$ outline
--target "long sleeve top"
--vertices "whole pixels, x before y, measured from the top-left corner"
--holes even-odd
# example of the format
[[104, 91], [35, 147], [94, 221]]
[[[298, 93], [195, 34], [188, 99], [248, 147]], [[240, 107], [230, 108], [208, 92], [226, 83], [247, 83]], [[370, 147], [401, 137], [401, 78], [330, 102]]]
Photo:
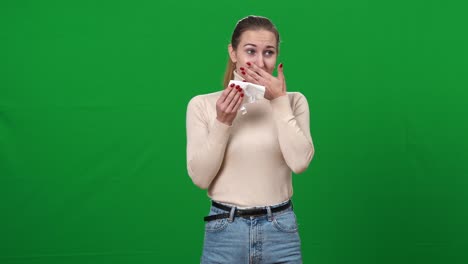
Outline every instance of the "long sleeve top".
[[[239, 111], [231, 126], [225, 124], [217, 120], [216, 103], [222, 91], [193, 97], [188, 104], [186, 117], [187, 141], [187, 165], [188, 173], [195, 185], [203, 189], [208, 189], [208, 195], [211, 199], [244, 207], [273, 205], [285, 201], [293, 195], [292, 180], [292, 172], [297, 174], [306, 170], [315, 152], [309, 126], [309, 107], [306, 97], [298, 92], [289, 92], [285, 95], [272, 100], [262, 99], [255, 102], [246, 104], [247, 113], [243, 116]], [[241, 80], [240, 76], [235, 73], [235, 79]]]

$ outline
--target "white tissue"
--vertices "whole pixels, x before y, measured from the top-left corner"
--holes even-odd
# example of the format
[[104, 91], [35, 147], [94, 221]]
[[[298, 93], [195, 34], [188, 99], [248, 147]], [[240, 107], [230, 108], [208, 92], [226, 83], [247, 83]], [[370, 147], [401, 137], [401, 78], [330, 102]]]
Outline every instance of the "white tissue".
[[[248, 99], [248, 103], [253, 103], [257, 100], [264, 98], [265, 91], [265, 87], [263, 86], [247, 82], [232, 80], [229, 83], [230, 86], [233, 83], [240, 86], [243, 90], [245, 95]], [[247, 103], [243, 103], [239, 109], [243, 115], [247, 113], [247, 111], [245, 105]]]

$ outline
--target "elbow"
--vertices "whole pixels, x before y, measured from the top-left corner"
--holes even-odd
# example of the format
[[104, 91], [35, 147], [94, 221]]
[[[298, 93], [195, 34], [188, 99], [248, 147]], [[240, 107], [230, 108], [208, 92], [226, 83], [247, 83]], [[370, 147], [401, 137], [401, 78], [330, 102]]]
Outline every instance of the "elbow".
[[292, 162], [292, 164], [290, 167], [292, 171], [296, 174], [298, 174], [302, 173], [307, 170], [312, 159], [314, 155], [315, 151], [313, 145], [307, 152], [304, 156], [304, 158], [300, 160], [296, 160], [295, 162]]
[[291, 166], [291, 170], [296, 174], [300, 174], [304, 172], [308, 167], [308, 164], [304, 163], [300, 163], [302, 164], [296, 164], [293, 166]]
[[196, 173], [194, 171], [190, 165], [190, 161], [187, 165], [188, 173], [194, 185], [195, 185], [201, 189], [208, 189], [210, 182], [206, 179], [202, 177]]
[[208, 182], [202, 180], [198, 177], [192, 177], [192, 181], [194, 184], [195, 185], [201, 189], [205, 190], [208, 189], [209, 185], [209, 183], [206, 183]]

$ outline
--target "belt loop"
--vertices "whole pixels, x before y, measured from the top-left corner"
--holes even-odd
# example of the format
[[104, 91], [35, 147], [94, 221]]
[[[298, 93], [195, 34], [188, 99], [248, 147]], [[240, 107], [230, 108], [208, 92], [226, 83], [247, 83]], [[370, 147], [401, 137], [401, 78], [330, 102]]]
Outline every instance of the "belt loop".
[[267, 210], [268, 220], [270, 223], [273, 219], [272, 215], [271, 208], [272, 207], [268, 206], [266, 208]]
[[233, 222], [236, 209], [236, 207], [234, 206], [232, 207], [231, 208], [228, 221], [229, 223]]

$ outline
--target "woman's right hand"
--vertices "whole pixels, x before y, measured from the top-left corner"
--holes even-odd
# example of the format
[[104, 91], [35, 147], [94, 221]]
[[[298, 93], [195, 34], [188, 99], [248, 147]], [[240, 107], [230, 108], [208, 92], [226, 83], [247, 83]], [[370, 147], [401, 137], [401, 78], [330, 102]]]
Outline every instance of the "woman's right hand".
[[231, 126], [233, 121], [237, 115], [237, 112], [243, 100], [244, 93], [241, 87], [237, 85], [232, 84], [226, 88], [223, 92], [219, 98], [216, 103], [217, 119], [221, 122], [227, 125]]

